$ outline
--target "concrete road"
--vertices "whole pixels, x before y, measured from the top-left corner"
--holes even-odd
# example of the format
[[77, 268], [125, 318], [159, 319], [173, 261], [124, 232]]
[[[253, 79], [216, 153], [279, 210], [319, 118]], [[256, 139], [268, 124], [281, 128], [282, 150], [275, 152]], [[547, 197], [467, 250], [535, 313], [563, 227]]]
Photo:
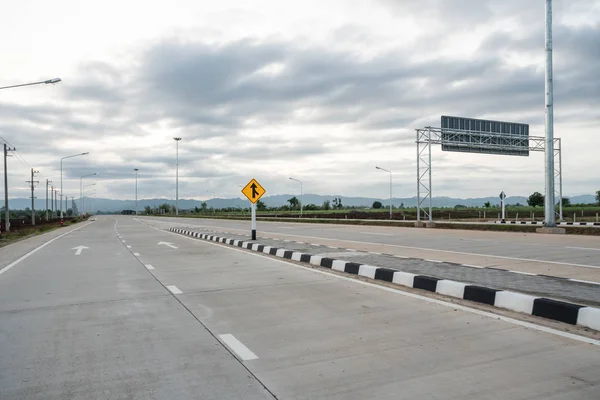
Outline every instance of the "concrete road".
[[[401, 398], [460, 399], [591, 399], [600, 397], [600, 342], [433, 299], [328, 274], [232, 248], [182, 237], [136, 221], [132, 216], [105, 217], [47, 245], [0, 275], [0, 399], [128, 398], [151, 399], [242, 399], [265, 398], [292, 399], [395, 399]], [[90, 247], [75, 255], [79, 245]]]
[[[596, 282], [600, 282], [600, 237], [572, 235], [549, 235], [509, 232], [427, 229], [300, 223], [270, 222], [258, 221], [258, 236], [292, 240], [364, 251], [372, 251], [440, 261], [503, 269], [536, 274], [540, 274]], [[214, 220], [193, 218], [143, 217], [147, 221], [154, 221], [162, 227], [176, 226], [200, 227], [221, 232], [249, 233], [249, 221]]]

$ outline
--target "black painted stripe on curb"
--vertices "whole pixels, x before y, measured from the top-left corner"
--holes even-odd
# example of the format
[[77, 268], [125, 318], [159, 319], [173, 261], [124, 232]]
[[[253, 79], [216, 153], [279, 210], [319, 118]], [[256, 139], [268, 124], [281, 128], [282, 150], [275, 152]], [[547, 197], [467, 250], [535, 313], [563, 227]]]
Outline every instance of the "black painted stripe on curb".
[[464, 292], [463, 299], [469, 300], [481, 303], [488, 304], [493, 306], [495, 303], [496, 292], [500, 291], [499, 290], [473, 285], [466, 285]]
[[346, 263], [345, 268], [345, 272], [348, 273], [357, 275], [359, 271], [360, 267], [361, 264], [350, 262], [351, 263]]
[[320, 264], [321, 267], [330, 268], [331, 270], [334, 259], [328, 258], [322, 258]]
[[413, 288], [428, 290], [428, 291], [435, 292], [437, 287], [437, 283], [440, 279], [432, 277], [420, 275], [414, 277]]
[[276, 254], [278, 250], [278, 248], [274, 248], [272, 247], [269, 252], [270, 255], [276, 255]]
[[300, 260], [301, 262], [310, 263], [311, 259], [311, 255], [309, 254], [302, 254], [300, 258]]
[[539, 298], [534, 300], [534, 303], [532, 315], [538, 316], [551, 319], [556, 320], [574, 325], [576, 325], [579, 311], [583, 306], [545, 298]]
[[256, 251], [258, 252], [261, 252], [262, 253], [264, 249], [265, 245], [264, 245], [261, 244], [260, 246], [259, 244]]
[[376, 271], [375, 275], [375, 279], [390, 282], [394, 281], [393, 280], [394, 273], [398, 271], [392, 269], [386, 268], [378, 268]]
[[285, 252], [284, 250], [283, 258], [287, 259], [291, 259], [292, 257], [292, 255], [294, 252], [295, 251], [287, 250]]

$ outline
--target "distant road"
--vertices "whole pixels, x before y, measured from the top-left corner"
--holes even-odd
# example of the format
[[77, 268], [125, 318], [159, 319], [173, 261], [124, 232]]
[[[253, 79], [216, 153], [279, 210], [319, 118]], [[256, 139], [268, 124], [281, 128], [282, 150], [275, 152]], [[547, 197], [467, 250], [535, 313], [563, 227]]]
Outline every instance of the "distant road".
[[[558, 235], [546, 235], [531, 233], [428, 229], [304, 223], [258, 221], [258, 236], [265, 234], [275, 237], [370, 251], [374, 251], [420, 258], [520, 271], [528, 273], [541, 274], [600, 282], [600, 238], [592, 236]], [[137, 217], [158, 222], [165, 226], [196, 226], [223, 231], [228, 230], [238, 233], [249, 233], [249, 221], [224, 220], [192, 218], [148, 217]]]

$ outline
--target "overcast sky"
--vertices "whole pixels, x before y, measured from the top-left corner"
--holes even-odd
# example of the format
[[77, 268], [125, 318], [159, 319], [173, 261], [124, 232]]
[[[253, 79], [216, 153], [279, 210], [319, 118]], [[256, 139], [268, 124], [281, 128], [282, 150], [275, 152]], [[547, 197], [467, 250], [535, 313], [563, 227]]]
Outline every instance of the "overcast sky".
[[[95, 172], [100, 176], [84, 180], [94, 185], [96, 196], [129, 200], [135, 197], [134, 168], [139, 168], [138, 197], [175, 197], [175, 136], [183, 137], [179, 150], [180, 198], [239, 197], [240, 185], [255, 177], [270, 194], [298, 193], [300, 184], [287, 179], [291, 176], [303, 181], [305, 193], [387, 198], [389, 175], [375, 169], [375, 164], [394, 172], [394, 197], [410, 197], [416, 195], [416, 128], [440, 125], [440, 115], [454, 115], [529, 123], [531, 135], [544, 136], [544, 0], [283, 0], [57, 1], [19, 0], [2, 5], [0, 86], [61, 77], [62, 84], [0, 90], [0, 136], [19, 151], [9, 161], [9, 197], [28, 197], [29, 166], [40, 171], [41, 199], [46, 178], [60, 187], [60, 157], [87, 151], [91, 155], [64, 160], [63, 183], [67, 195], [78, 197], [80, 176]], [[600, 0], [554, 0], [555, 135], [562, 138], [564, 195], [590, 194], [600, 188]], [[474, 197], [494, 195], [503, 190], [509, 195], [524, 195], [544, 190], [544, 153], [533, 153], [528, 157], [478, 155], [444, 152], [437, 145], [433, 150], [433, 196]]]

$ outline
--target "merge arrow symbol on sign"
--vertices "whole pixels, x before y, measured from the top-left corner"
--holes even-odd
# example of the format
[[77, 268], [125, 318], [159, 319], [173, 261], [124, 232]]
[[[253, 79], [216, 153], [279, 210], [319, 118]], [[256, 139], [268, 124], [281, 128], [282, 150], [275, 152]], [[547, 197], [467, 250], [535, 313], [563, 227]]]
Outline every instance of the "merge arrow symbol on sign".
[[80, 255], [84, 249], [88, 249], [90, 248], [82, 245], [72, 248], [72, 250], [76, 250], [75, 255]]

